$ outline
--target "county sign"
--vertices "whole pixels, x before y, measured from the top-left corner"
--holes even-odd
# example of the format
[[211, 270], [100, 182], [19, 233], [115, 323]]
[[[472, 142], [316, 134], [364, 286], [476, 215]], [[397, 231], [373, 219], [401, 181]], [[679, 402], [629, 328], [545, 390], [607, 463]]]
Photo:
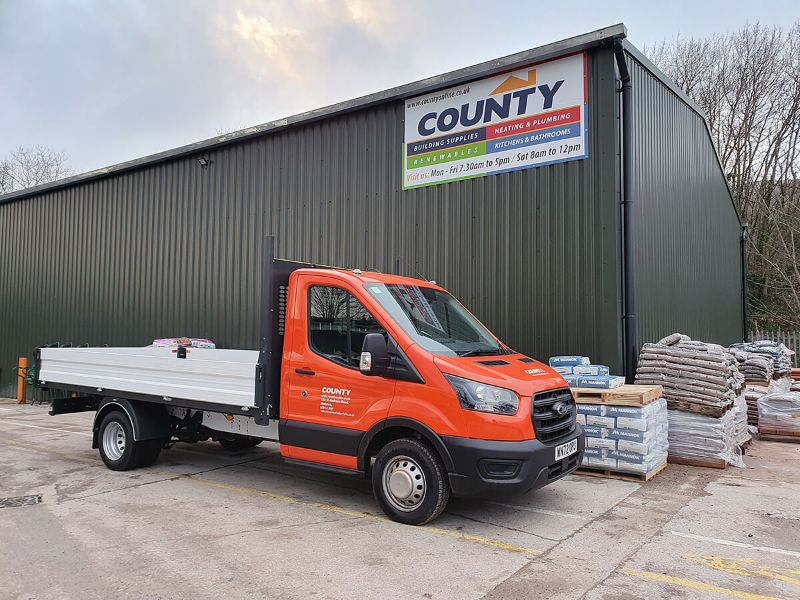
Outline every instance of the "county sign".
[[579, 159], [586, 158], [586, 54], [580, 53], [406, 100], [403, 167], [403, 189], [425, 186]]

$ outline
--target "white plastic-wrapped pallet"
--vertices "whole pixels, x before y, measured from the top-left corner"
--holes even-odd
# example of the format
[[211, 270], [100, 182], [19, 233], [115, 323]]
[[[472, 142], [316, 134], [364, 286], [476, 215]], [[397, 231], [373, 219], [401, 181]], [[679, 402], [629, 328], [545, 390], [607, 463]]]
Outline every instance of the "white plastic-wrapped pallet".
[[800, 393], [794, 392], [766, 394], [758, 400], [759, 420], [759, 430], [767, 434], [790, 435], [800, 435]]
[[604, 404], [577, 404], [579, 419], [585, 422], [586, 446], [582, 466], [588, 468], [610, 470], [626, 473], [646, 475], [663, 465], [667, 459], [668, 437], [667, 408], [665, 399], [658, 399], [643, 406], [620, 406]]
[[740, 446], [750, 439], [748, 428], [748, 406], [744, 396], [744, 394], [737, 396], [734, 402], [734, 406], [733, 410], [734, 414], [734, 436], [737, 443]]
[[669, 455], [688, 459], [701, 460], [711, 460], [720, 459], [733, 466], [744, 467], [741, 450], [736, 439], [736, 411], [730, 410], [721, 417], [709, 417], [697, 414], [675, 410], [668, 410], [669, 434]]

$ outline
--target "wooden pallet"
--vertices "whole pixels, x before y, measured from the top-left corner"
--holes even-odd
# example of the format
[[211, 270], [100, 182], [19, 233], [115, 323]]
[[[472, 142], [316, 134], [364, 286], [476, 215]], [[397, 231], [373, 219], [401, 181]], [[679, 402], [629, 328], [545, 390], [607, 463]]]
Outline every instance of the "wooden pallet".
[[694, 458], [672, 455], [668, 455], [668, 464], [675, 464], [699, 467], [722, 469], [726, 469], [728, 465], [724, 459], [698, 458]]
[[606, 404], [620, 406], [643, 406], [663, 396], [663, 386], [639, 385], [632, 385], [626, 384], [613, 389], [575, 388], [571, 388], [575, 401], [582, 404]]
[[733, 408], [733, 403], [723, 407], [719, 407], [696, 404], [681, 400], [675, 400], [667, 399], [667, 404], [669, 409], [692, 413], [710, 417], [719, 418], [725, 415], [730, 410]]
[[745, 386], [750, 385], [752, 385], [764, 387], [768, 387], [770, 382], [768, 381], [764, 381], [746, 380], [745, 382]]
[[794, 430], [782, 429], [770, 427], [759, 427], [759, 439], [763, 440], [793, 443], [800, 443], [800, 431]]
[[648, 473], [644, 474], [635, 474], [606, 469], [598, 469], [590, 467], [581, 467], [572, 473], [578, 475], [594, 477], [608, 478], [639, 483], [648, 481], [654, 477], [664, 469], [668, 465], [665, 463]]
[[759, 433], [759, 439], [765, 441], [771, 441], [787, 443], [800, 443], [800, 436], [794, 435], [787, 435], [765, 434]]

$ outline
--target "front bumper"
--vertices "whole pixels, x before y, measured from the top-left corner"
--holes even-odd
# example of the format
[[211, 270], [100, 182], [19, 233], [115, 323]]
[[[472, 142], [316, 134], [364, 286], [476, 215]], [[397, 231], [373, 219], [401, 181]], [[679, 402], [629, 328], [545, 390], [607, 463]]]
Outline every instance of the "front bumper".
[[[572, 434], [554, 444], [545, 444], [537, 440], [511, 441], [492, 441], [450, 436], [441, 437], [453, 461], [454, 471], [449, 473], [449, 480], [453, 494], [458, 497], [499, 497], [523, 493], [550, 484], [576, 469], [580, 465], [585, 445], [583, 430], [579, 424]], [[561, 460], [555, 461], [555, 447], [578, 438], [578, 452]]]

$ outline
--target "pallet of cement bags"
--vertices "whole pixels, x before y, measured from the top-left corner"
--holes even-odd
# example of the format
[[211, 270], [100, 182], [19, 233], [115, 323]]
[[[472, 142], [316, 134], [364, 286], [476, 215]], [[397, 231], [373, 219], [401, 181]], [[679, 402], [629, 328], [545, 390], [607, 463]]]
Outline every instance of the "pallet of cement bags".
[[577, 419], [583, 426], [586, 442], [581, 469], [575, 473], [581, 474], [639, 481], [648, 481], [664, 468], [667, 458], [668, 439], [666, 402], [661, 398], [641, 402], [637, 405], [615, 405], [603, 403], [591, 404], [577, 403]]
[[800, 443], [800, 393], [794, 392], [784, 392], [767, 394], [758, 400], [759, 420], [759, 432], [761, 439], [777, 441], [788, 441]]
[[695, 413], [700, 415], [719, 418], [732, 408], [735, 398], [740, 394], [744, 384], [744, 378], [739, 371], [736, 359], [728, 349], [719, 345], [694, 340], [677, 332], [657, 342], [644, 344], [640, 354], [636, 377], [636, 384], [662, 385], [669, 409]]

